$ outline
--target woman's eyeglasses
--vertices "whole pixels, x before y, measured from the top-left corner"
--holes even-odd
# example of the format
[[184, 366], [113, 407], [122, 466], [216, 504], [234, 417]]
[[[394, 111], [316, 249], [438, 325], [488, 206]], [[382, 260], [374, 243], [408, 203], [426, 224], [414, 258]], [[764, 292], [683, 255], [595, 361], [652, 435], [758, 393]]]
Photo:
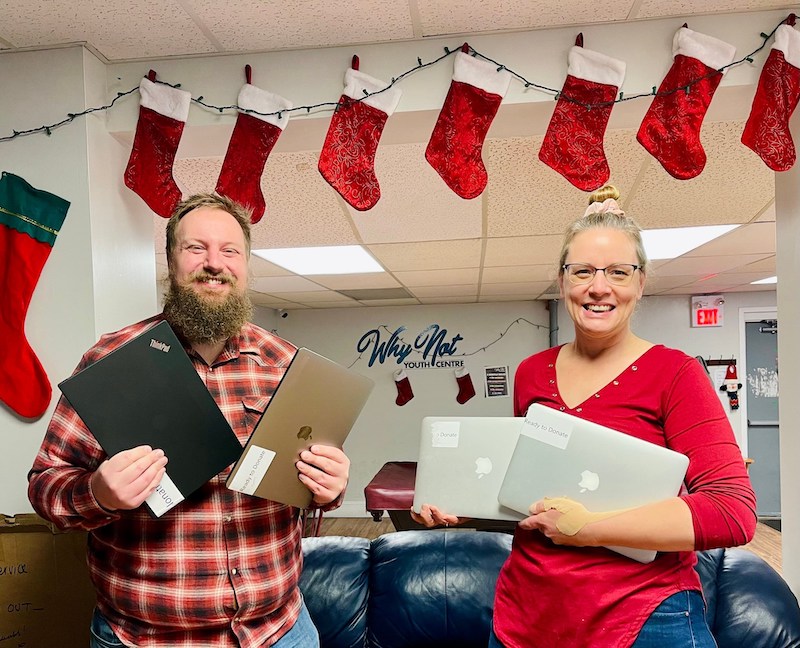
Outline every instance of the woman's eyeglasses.
[[634, 264], [619, 263], [610, 265], [604, 268], [596, 268], [592, 265], [580, 263], [570, 263], [562, 266], [563, 270], [566, 274], [571, 283], [579, 285], [591, 283], [598, 271], [604, 272], [606, 280], [610, 283], [614, 285], [624, 286], [630, 283], [636, 270], [641, 270], [642, 266]]

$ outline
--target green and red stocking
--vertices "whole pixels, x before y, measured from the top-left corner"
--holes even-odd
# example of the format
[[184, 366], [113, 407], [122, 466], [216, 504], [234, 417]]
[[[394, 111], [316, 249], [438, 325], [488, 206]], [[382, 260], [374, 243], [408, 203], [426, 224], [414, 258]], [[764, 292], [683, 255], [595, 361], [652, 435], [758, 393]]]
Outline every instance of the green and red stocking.
[[0, 314], [0, 399], [22, 417], [35, 418], [44, 414], [50, 402], [52, 390], [47, 375], [25, 336], [24, 323], [32, 295], [68, 210], [70, 203], [55, 195], [35, 188], [18, 176], [4, 172], [0, 178], [0, 285], [2, 289], [2, 307]]

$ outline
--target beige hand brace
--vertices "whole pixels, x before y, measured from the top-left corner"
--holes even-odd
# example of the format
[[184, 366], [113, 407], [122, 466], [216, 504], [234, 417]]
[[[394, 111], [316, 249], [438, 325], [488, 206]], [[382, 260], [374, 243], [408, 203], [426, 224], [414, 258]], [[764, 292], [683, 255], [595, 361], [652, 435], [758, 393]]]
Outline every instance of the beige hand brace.
[[564, 514], [556, 522], [557, 529], [563, 534], [569, 536], [574, 536], [587, 524], [619, 515], [633, 509], [626, 509], [602, 512], [590, 512], [581, 504], [567, 497], [550, 498], [546, 496], [543, 501], [545, 510], [554, 509]]

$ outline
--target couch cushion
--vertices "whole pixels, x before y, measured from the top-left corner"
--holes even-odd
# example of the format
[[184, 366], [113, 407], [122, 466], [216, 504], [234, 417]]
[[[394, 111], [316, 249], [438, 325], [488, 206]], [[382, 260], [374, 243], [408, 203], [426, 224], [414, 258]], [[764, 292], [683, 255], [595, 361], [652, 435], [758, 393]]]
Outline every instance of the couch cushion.
[[343, 648], [364, 648], [366, 636], [367, 608], [369, 592], [369, 559], [370, 543], [366, 538], [332, 537], [311, 537], [303, 539], [304, 567], [299, 584], [311, 617], [318, 629], [322, 646], [335, 646]]
[[[715, 608], [713, 618], [708, 619], [719, 648], [738, 648], [753, 646], [761, 646], [773, 648], [786, 648], [800, 646], [800, 610], [795, 597], [786, 583], [763, 559], [747, 550], [739, 549], [709, 552], [698, 552], [699, 563], [698, 567], [705, 590], [714, 592]], [[714, 576], [710, 569], [713, 563], [716, 580], [712, 585], [706, 576]]]
[[372, 541], [368, 645], [377, 648], [434, 648], [483, 648], [487, 645], [497, 576], [510, 551], [512, 537], [506, 534], [463, 531], [406, 531], [382, 536]]

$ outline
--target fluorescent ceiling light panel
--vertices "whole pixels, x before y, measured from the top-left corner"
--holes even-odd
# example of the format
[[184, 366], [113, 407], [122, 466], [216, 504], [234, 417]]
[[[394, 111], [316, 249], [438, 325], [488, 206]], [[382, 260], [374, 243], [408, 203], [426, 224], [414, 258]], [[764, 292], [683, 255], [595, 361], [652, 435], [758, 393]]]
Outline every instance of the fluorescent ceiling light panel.
[[300, 275], [331, 275], [385, 272], [378, 262], [362, 247], [357, 245], [350, 246], [331, 246], [253, 250], [253, 254], [270, 262]]
[[773, 277], [766, 278], [764, 279], [751, 282], [751, 285], [772, 284], [776, 284], [777, 282], [777, 276], [773, 276]]
[[642, 237], [646, 253], [650, 260], [671, 259], [678, 257], [708, 242], [725, 234], [740, 226], [738, 225], [720, 225], [716, 226], [705, 226], [643, 230]]

